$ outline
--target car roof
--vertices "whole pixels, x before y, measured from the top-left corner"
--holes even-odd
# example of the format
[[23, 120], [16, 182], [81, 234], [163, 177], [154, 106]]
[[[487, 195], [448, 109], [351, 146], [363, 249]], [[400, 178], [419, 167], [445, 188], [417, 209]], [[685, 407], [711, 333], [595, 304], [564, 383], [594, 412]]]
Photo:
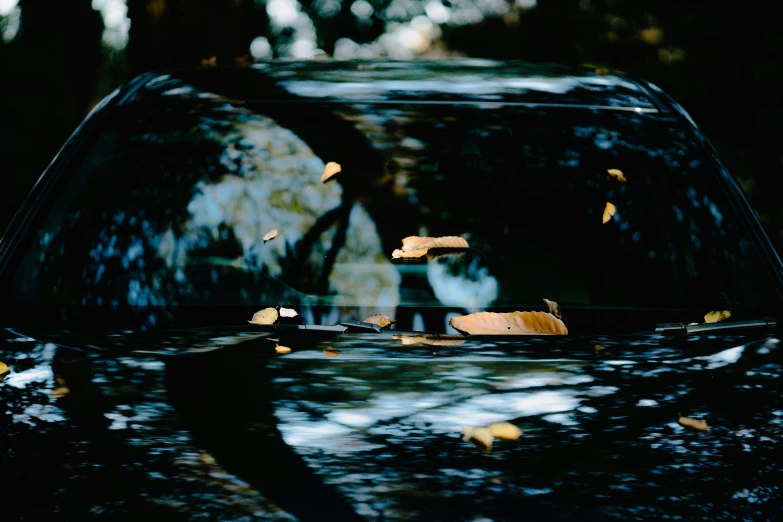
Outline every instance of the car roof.
[[584, 67], [477, 59], [451, 59], [434, 61], [348, 61], [326, 60], [298, 61], [274, 61], [242, 66], [206, 67], [149, 75], [135, 97], [144, 97], [143, 90], [160, 91], [169, 87], [166, 94], [175, 95], [183, 93], [182, 85], [235, 100], [254, 101], [342, 103], [469, 104], [548, 106], [655, 113], [666, 110], [650, 91], [640, 83], [619, 72]]

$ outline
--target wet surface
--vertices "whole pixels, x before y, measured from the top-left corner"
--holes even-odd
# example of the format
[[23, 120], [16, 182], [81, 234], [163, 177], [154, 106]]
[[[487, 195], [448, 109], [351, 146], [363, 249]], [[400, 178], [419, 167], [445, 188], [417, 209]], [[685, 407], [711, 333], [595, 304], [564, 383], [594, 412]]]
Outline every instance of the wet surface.
[[[256, 332], [229, 330], [141, 336], [121, 334], [80, 341], [79, 334], [50, 332], [3, 333], [0, 359], [11, 367], [0, 385], [0, 477], [5, 497], [4, 516], [11, 520], [135, 519], [147, 515], [177, 520], [323, 519], [326, 514], [350, 520], [519, 520], [608, 519], [682, 520], [773, 519], [783, 506], [780, 439], [783, 435], [780, 340], [769, 335], [664, 337], [652, 335], [579, 338], [525, 338], [506, 341], [408, 335], [348, 335], [282, 356]], [[462, 440], [461, 428], [508, 420], [523, 431], [518, 441], [495, 440], [489, 451]], [[676, 423], [679, 415], [708, 421], [708, 432], [691, 431]]]

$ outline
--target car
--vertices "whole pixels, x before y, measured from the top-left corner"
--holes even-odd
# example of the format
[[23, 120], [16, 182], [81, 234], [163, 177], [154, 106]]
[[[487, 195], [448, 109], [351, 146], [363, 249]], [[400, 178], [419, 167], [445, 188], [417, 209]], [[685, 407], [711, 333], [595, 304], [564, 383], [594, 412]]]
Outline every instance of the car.
[[741, 190], [687, 113], [658, 87], [620, 71], [550, 64], [458, 59], [435, 61], [280, 61], [146, 73], [109, 95], [87, 117], [44, 172], [0, 242], [0, 285], [5, 303], [0, 336], [0, 472], [4, 518], [11, 520], [196, 520], [550, 520], [775, 519], [781, 511], [783, 405], [779, 318], [783, 293], [783, 266]]

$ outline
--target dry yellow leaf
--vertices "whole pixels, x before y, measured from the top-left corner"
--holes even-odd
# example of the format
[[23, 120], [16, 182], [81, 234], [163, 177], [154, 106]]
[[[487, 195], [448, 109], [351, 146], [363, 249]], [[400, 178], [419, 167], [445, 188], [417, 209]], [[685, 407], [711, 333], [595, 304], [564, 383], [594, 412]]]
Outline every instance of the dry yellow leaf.
[[9, 372], [10, 371], [8, 366], [5, 363], [1, 362], [0, 363], [0, 375], [2, 375]]
[[323, 352], [327, 357], [331, 357], [332, 358], [337, 357], [341, 354], [340, 350], [337, 349], [332, 347], [326, 347], [323, 351]]
[[375, 314], [363, 320], [363, 322], [376, 324], [382, 327], [380, 328], [385, 328], [396, 322], [395, 320], [386, 315], [382, 314]]
[[494, 439], [488, 427], [467, 427], [462, 429], [462, 436], [464, 441], [472, 441], [484, 446], [485, 449], [490, 449]]
[[708, 430], [708, 426], [706, 421], [694, 419], [680, 416], [677, 422], [682, 426], [704, 432]]
[[287, 318], [291, 318], [295, 317], [299, 315], [294, 309], [285, 308], [281, 307], [279, 311], [279, 313], [280, 317]]
[[550, 313], [544, 312], [518, 312], [504, 313], [482, 312], [463, 316], [453, 317], [448, 323], [461, 333], [472, 335], [531, 335], [542, 334], [567, 335], [568, 331], [563, 322]]
[[617, 169], [608, 169], [607, 172], [612, 176], [619, 181], [624, 182], [628, 181], [627, 180], [624, 175], [624, 174], [621, 170]]
[[321, 179], [324, 183], [332, 179], [337, 173], [341, 172], [341, 167], [339, 163], [333, 162], [328, 162], [326, 165], [323, 173]]
[[466, 240], [457, 236], [433, 237], [427, 237], [409, 236], [402, 240], [403, 245], [401, 249], [394, 250], [392, 254], [392, 259], [409, 258], [421, 258], [428, 254], [429, 250], [434, 249], [468, 249], [469, 246]]
[[563, 319], [562, 313], [557, 302], [549, 300], [545, 298], [543, 300], [548, 308], [550, 313], [559, 319]]
[[610, 221], [615, 214], [616, 213], [616, 209], [615, 205], [610, 202], [607, 202], [605, 208], [602, 219], [602, 223], [605, 224]]
[[278, 320], [279, 316], [278, 311], [274, 307], [270, 307], [259, 311], [255, 313], [249, 323], [253, 324], [262, 325], [269, 325], [273, 324]]
[[488, 428], [492, 436], [499, 439], [514, 440], [518, 440], [521, 436], [521, 430], [516, 426], [508, 422], [499, 422], [488, 425]]
[[262, 240], [263, 238], [264, 243], [276, 237], [278, 233], [278, 229], [273, 229], [263, 236]]
[[424, 344], [438, 346], [454, 346], [463, 344], [467, 341], [463, 337], [458, 335], [438, 334], [427, 334], [425, 335], [395, 335], [394, 338], [400, 340], [402, 345]]
[[275, 348], [276, 353], [280, 354], [284, 354], [291, 353], [292, 349], [288, 347], [280, 345], [276, 345]]
[[68, 388], [66, 383], [62, 377], [57, 376], [55, 380], [55, 384], [56, 384], [55, 388], [51, 391], [51, 396], [56, 399], [60, 398], [70, 393], [70, 389]]
[[724, 310], [722, 311], [712, 311], [706, 314], [704, 318], [705, 323], [715, 323], [720, 322], [727, 319], [731, 317], [731, 310]]

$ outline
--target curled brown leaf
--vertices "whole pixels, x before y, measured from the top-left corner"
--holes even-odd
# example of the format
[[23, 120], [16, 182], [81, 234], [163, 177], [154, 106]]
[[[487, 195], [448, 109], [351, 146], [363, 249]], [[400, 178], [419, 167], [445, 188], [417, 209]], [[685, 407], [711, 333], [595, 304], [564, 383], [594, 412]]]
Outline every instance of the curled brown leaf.
[[385, 328], [396, 322], [395, 320], [388, 316], [383, 314], [374, 314], [363, 320], [362, 322], [376, 324], [382, 327], [380, 328]]
[[712, 311], [707, 313], [704, 317], [705, 323], [715, 323], [723, 321], [731, 317], [731, 310], [723, 310], [721, 311]]
[[340, 350], [337, 349], [332, 347], [326, 347], [323, 351], [324, 354], [328, 357], [332, 358], [337, 357], [341, 354]]
[[708, 431], [708, 426], [706, 421], [680, 416], [678, 419], [678, 423], [684, 427], [692, 429], [703, 432]]
[[607, 171], [610, 175], [616, 179], [621, 182], [626, 182], [627, 180], [624, 175], [624, 174], [621, 170], [617, 169], [608, 169]]
[[278, 320], [279, 316], [278, 311], [273, 307], [269, 307], [255, 313], [250, 321], [247, 321], [251, 324], [262, 325], [269, 325], [274, 324]]
[[8, 373], [10, 370], [8, 366], [4, 362], [0, 362], [0, 375], [2, 375]]
[[325, 168], [321, 178], [322, 182], [325, 183], [333, 179], [335, 175], [341, 171], [341, 165], [335, 162], [328, 162], [325, 166]]
[[278, 233], [278, 229], [273, 229], [263, 236], [262, 240], [263, 238], [264, 243], [276, 237]]
[[465, 338], [459, 335], [437, 334], [407, 335], [401, 334], [393, 337], [400, 340], [402, 345], [406, 345], [421, 344], [437, 346], [455, 346], [463, 344], [466, 342]]
[[292, 349], [289, 347], [280, 345], [276, 345], [275, 348], [276, 353], [280, 354], [284, 354], [291, 353]]
[[550, 313], [544, 312], [517, 312], [508, 313], [481, 312], [464, 316], [454, 317], [448, 323], [460, 333], [472, 335], [535, 335], [540, 334], [567, 335], [568, 331], [563, 322]]
[[605, 208], [602, 219], [602, 223], [605, 224], [611, 220], [616, 213], [616, 209], [615, 205], [610, 202], [607, 202]]

